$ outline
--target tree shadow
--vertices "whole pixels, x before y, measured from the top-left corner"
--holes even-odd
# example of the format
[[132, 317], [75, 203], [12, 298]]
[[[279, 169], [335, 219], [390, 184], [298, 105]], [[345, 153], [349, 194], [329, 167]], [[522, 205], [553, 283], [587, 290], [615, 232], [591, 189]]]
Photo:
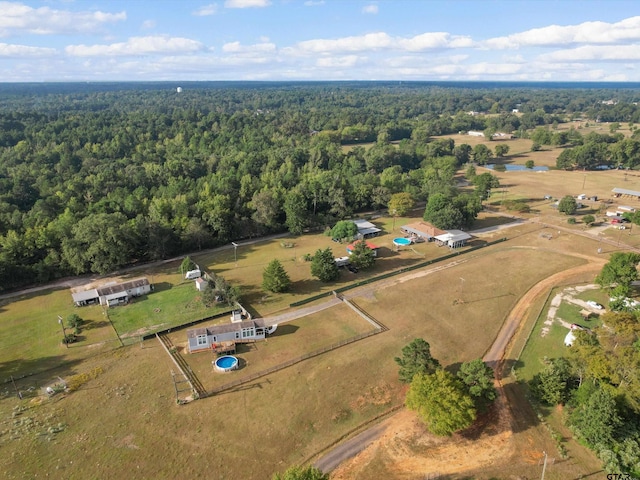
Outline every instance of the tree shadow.
[[110, 322], [101, 320], [100, 321], [86, 320], [85, 321], [82, 326], [82, 330], [92, 330], [110, 326]]
[[69, 360], [60, 354], [55, 356], [43, 357], [36, 359], [16, 359], [0, 363], [0, 381], [2, 384], [2, 390], [14, 390], [11, 380], [12, 376], [18, 389], [26, 389], [28, 385], [42, 385], [49, 382], [51, 378], [59, 376], [63, 377], [72, 375], [77, 373], [75, 367], [83, 361], [83, 359]]
[[[152, 293], [155, 292], [160, 292], [169, 290], [173, 288], [172, 284], [168, 282], [160, 282], [158, 283], [154, 283]], [[147, 295], [142, 296], [147, 298]]]

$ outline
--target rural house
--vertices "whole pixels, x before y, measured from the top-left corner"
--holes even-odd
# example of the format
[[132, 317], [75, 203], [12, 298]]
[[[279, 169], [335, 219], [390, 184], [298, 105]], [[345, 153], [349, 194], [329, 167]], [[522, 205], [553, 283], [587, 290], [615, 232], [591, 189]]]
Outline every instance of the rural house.
[[358, 240], [346, 246], [346, 250], [349, 256], [350, 255], [352, 254], [356, 244], [361, 241], [365, 241], [367, 247], [373, 251], [373, 256], [377, 258], [378, 249], [379, 247], [367, 241], [363, 240]]
[[104, 305], [109, 307], [128, 303], [131, 298], [138, 297], [150, 293], [152, 288], [147, 278], [144, 277], [121, 283], [115, 283], [106, 285], [93, 289], [71, 293], [75, 306], [84, 306], [94, 304]]
[[187, 331], [188, 344], [189, 352], [192, 353], [215, 348], [215, 345], [223, 342], [244, 343], [252, 342], [265, 339], [266, 335], [275, 332], [277, 325], [269, 326], [265, 325], [263, 319], [258, 319], [232, 323], [192, 329]]
[[423, 221], [412, 223], [401, 227], [401, 231], [406, 235], [407, 235], [415, 241], [419, 239], [426, 241], [433, 241], [436, 236], [445, 234], [446, 231], [437, 228], [431, 224]]

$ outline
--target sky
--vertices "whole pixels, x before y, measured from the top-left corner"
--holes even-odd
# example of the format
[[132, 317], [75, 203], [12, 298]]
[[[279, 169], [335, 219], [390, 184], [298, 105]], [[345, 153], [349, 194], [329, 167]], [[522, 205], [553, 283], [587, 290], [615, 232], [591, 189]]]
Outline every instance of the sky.
[[0, 82], [93, 81], [252, 81], [382, 80], [415, 81], [591, 81], [640, 82], [640, 0], [203, 0], [82, 0], [0, 1]]

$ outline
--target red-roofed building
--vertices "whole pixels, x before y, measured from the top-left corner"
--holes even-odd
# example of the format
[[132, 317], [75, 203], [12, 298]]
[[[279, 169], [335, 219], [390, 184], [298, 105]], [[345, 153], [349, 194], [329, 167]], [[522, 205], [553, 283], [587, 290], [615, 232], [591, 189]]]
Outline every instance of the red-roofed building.
[[[365, 240], [366, 245], [373, 251], [374, 258], [375, 257], [377, 256], [377, 252], [379, 247]], [[359, 240], [352, 243], [346, 247], [347, 252], [350, 256], [352, 254], [356, 244], [363, 240]]]

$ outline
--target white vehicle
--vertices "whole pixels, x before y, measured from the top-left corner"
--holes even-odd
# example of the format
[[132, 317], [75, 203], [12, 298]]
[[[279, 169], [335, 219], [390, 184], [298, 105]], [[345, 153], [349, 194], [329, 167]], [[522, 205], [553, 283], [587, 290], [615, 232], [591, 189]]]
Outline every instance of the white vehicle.
[[201, 277], [201, 271], [199, 270], [192, 270], [186, 272], [185, 279], [195, 279]]
[[602, 310], [600, 309], [604, 309], [604, 307], [600, 304], [592, 300], [590, 300], [586, 302], [589, 306], [595, 309]]

